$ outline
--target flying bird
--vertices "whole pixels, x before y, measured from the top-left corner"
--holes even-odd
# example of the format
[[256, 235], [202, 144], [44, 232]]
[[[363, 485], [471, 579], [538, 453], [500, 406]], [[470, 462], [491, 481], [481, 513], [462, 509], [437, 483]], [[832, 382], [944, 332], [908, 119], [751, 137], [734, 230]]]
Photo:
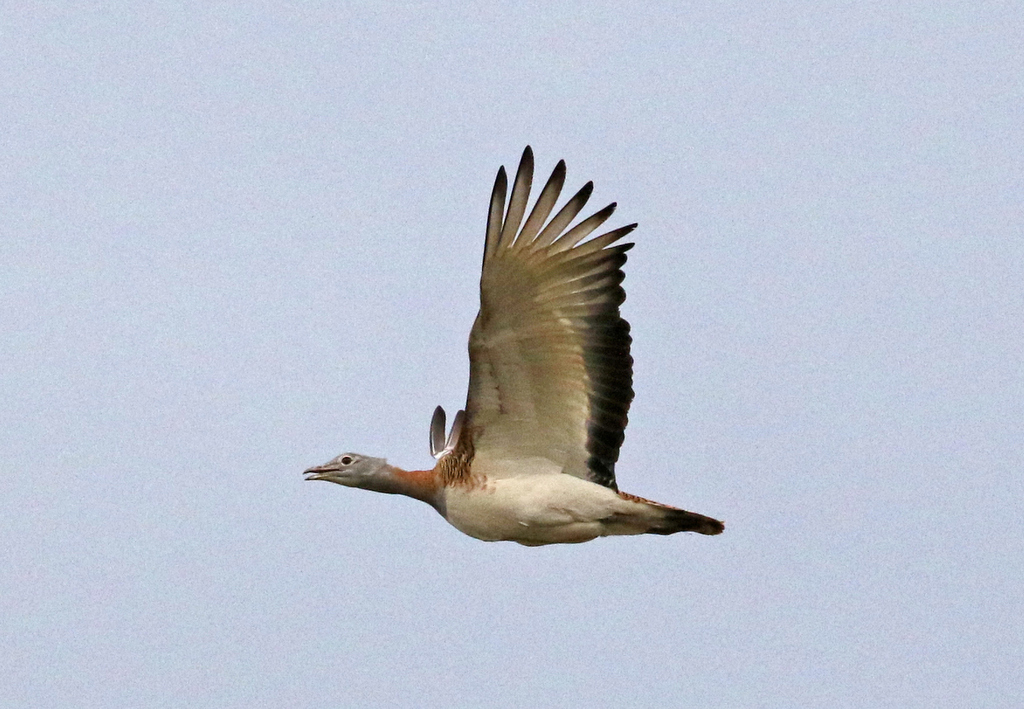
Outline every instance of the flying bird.
[[722, 521], [619, 491], [614, 473], [633, 395], [629, 326], [618, 310], [625, 298], [622, 267], [633, 244], [619, 242], [637, 226], [634, 223], [585, 240], [613, 214], [615, 202], [569, 228], [590, 197], [594, 185], [589, 181], [551, 218], [567, 173], [564, 161], [558, 163], [527, 216], [534, 164], [532, 149], [525, 148], [510, 195], [504, 166], [498, 170], [490, 201], [480, 285], [480, 309], [469, 337], [470, 377], [465, 410], [458, 412], [446, 437], [446, 415], [440, 406], [435, 409], [429, 429], [430, 450], [436, 461], [433, 469], [408, 471], [390, 465], [382, 458], [347, 452], [305, 472], [306, 480], [322, 480], [383, 493], [403, 494], [428, 503], [461, 532], [484, 541], [514, 541], [527, 546], [585, 542], [600, 536], [691, 532], [714, 536], [724, 531]]

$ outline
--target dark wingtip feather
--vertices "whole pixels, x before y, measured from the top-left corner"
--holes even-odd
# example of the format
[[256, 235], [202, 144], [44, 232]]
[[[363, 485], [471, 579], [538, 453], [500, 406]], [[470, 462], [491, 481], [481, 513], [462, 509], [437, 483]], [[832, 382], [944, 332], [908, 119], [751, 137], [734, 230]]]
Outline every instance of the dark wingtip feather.
[[505, 167], [501, 166], [497, 173], [489, 202], [483, 262], [486, 263], [488, 259], [496, 250], [500, 240], [508, 182]]

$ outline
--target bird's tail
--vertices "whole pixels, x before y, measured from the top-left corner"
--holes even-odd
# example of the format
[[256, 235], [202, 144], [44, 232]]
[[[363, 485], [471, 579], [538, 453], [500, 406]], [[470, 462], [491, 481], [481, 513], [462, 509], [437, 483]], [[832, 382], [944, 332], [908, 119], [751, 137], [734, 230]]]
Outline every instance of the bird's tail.
[[671, 508], [666, 511], [663, 521], [651, 527], [647, 533], [667, 535], [679, 532], [695, 532], [706, 535], [716, 535], [722, 533], [724, 529], [724, 525], [721, 521], [699, 514], [680, 509]]
[[725, 525], [720, 521], [706, 516], [642, 498], [628, 493], [619, 492], [619, 496], [628, 500], [645, 504], [651, 513], [649, 520], [649, 526], [644, 533], [667, 535], [679, 532], [694, 532], [706, 535], [716, 535], [722, 533]]

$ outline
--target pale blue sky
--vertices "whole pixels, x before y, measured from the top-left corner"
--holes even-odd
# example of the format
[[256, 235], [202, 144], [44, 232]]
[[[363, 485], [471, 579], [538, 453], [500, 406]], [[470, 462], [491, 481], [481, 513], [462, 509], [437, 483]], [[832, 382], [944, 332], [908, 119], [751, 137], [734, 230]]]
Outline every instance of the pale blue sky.
[[[1014, 2], [806, 3], [377, 4], [313, 3], [6, 3], [0, 13], [0, 615], [0, 705], [15, 707], [926, 707], [1024, 706], [1024, 240], [1024, 10]], [[570, 189], [595, 180], [594, 205], [619, 202], [615, 225], [639, 221], [626, 272], [637, 393], [617, 474], [624, 489], [726, 520], [725, 535], [602, 539], [584, 545], [531, 549], [464, 538], [423, 503], [301, 480], [301, 471], [346, 449], [384, 456], [401, 467], [428, 467], [427, 426], [436, 403], [454, 412], [464, 402], [487, 200], [497, 166], [514, 167], [525, 144], [533, 145], [540, 177], [565, 157]]]

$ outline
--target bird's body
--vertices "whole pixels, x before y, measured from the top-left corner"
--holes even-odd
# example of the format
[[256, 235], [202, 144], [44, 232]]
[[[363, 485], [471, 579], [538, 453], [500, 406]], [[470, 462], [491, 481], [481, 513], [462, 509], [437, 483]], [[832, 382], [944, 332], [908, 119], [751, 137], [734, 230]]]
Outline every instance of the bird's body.
[[[469, 536], [488, 541], [510, 540], [529, 545], [588, 541], [610, 530], [617, 510], [631, 504], [621, 499], [609, 489], [556, 471], [513, 476], [485, 482], [478, 488], [450, 488], [445, 495], [445, 516], [452, 525]], [[551, 465], [546, 460], [537, 463]]]
[[593, 186], [589, 183], [549, 220], [565, 177], [565, 164], [560, 162], [523, 223], [533, 172], [532, 151], [525, 149], [506, 212], [507, 181], [502, 167], [492, 192], [481, 282], [481, 308], [470, 336], [470, 384], [465, 413], [460, 411], [446, 440], [444, 411], [438, 406], [430, 427], [431, 451], [437, 460], [433, 470], [407, 471], [389, 465], [382, 459], [347, 453], [305, 472], [311, 478], [382, 492], [403, 494], [429, 503], [455, 527], [470, 536], [487, 541], [515, 541], [528, 546], [589, 541], [600, 536], [688, 531], [717, 535], [724, 528], [720, 521], [617, 491], [614, 471], [632, 397], [629, 325], [619, 315], [625, 253], [632, 245], [615, 243], [637, 226], [633, 224], [583, 242], [615, 210], [613, 204], [567, 229], [587, 201]]
[[[557, 543], [575, 543], [588, 541], [600, 536], [654, 533], [665, 520], [667, 508], [618, 493], [606, 487], [562, 473], [547, 460], [537, 460], [536, 467], [546, 470], [482, 481], [474, 486], [447, 488], [445, 495], [444, 517], [456, 528], [470, 536], [487, 541], [514, 541], [530, 546]], [[696, 524], [691, 531], [708, 528], [702, 521], [690, 519]], [[671, 528], [670, 534], [683, 528]]]

